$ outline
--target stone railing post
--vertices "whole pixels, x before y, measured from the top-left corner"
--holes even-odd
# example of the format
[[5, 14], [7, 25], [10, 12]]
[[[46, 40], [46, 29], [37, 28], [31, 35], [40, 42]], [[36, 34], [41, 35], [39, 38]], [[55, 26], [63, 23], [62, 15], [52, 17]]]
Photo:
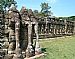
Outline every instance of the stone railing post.
[[11, 10], [13, 10], [9, 13], [12, 13], [12, 17], [13, 17], [10, 22], [11, 22], [10, 25], [12, 25], [14, 23], [15, 37], [16, 43], [16, 48], [14, 52], [16, 54], [13, 54], [13, 58], [11, 59], [23, 59], [21, 52], [19, 40], [20, 40], [19, 36], [20, 38], [20, 16], [18, 11], [14, 5], [11, 5], [10, 11]]
[[[20, 19], [16, 18], [15, 19], [15, 33], [16, 45], [16, 53], [13, 58], [14, 59], [23, 59], [21, 52], [19, 40], [20, 38], [19, 39], [20, 34], [19, 36], [20, 32]], [[17, 12], [17, 14], [18, 14], [18, 13]]]
[[54, 35], [56, 35], [56, 23], [54, 26]]
[[35, 54], [40, 54], [41, 52], [41, 50], [38, 37], [38, 24], [39, 23], [35, 24], [35, 29], [36, 39], [35, 50]]
[[67, 34], [67, 20], [66, 19], [64, 20], [65, 24], [65, 34]]
[[28, 46], [26, 50], [26, 56], [27, 58], [33, 56], [34, 54], [34, 52], [31, 40], [32, 28], [32, 26], [31, 21], [28, 25]]

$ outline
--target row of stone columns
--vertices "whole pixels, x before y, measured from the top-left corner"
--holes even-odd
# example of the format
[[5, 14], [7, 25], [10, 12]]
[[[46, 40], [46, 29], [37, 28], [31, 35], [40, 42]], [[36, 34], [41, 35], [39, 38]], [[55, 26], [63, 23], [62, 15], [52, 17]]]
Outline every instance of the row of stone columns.
[[[38, 24], [37, 20], [36, 22], [37, 18], [36, 19], [31, 9], [30, 8], [28, 12], [25, 7], [22, 7], [21, 12], [20, 10], [21, 14], [20, 12], [22, 18], [21, 22], [22, 20], [22, 25], [25, 25], [23, 26], [27, 25], [28, 31], [27, 35], [28, 34], [27, 38], [28, 36], [28, 43], [26, 51], [26, 57], [30, 57], [36, 54], [39, 54], [41, 49], [40, 48], [38, 41]], [[33, 45], [33, 35], [32, 37], [33, 33], [33, 29], [34, 30], [36, 37], [35, 45]], [[33, 25], [34, 25], [34, 26], [33, 27]]]
[[[58, 21], [58, 25], [57, 23], [54, 23], [55, 21], [53, 23], [50, 23], [50, 21], [43, 21], [46, 23], [44, 23], [41, 21], [39, 21], [43, 23], [39, 23], [38, 27], [39, 25], [39, 35], [41, 33], [42, 34], [46, 34], [46, 33], [49, 34], [47, 33], [49, 30], [49, 33], [51, 33], [55, 35], [60, 35], [61, 34], [62, 35], [72, 33], [70, 34], [74, 34], [72, 32], [74, 25], [75, 24], [68, 24], [66, 19], [65, 21], [64, 19], [64, 21], [61, 25]], [[46, 20], [48, 19], [43, 19]], [[60, 21], [60, 20], [59, 19], [59, 21]], [[63, 20], [62, 19], [62, 21], [63, 21]], [[73, 23], [73, 22], [72, 21], [72, 23]], [[48, 26], [48, 24], [49, 24], [49, 25]], [[44, 26], [45, 26], [45, 27], [44, 28]], [[47, 32], [45, 32], [45, 31], [46, 31]]]
[[20, 48], [20, 21], [19, 16], [20, 18], [19, 13], [14, 14], [18, 17], [15, 17], [15, 33], [16, 45], [16, 49], [15, 50], [16, 52], [13, 58], [14, 59], [23, 59], [22, 52]]
[[35, 48], [33, 48], [33, 45], [31, 37], [32, 33], [33, 28], [32, 30], [33, 23], [32, 25], [31, 22], [28, 24], [28, 46], [26, 50], [26, 57], [31, 57], [33, 55], [40, 54], [41, 53], [41, 49], [39, 44], [38, 35], [38, 23], [35, 24], [34, 27], [36, 37], [35, 46], [34, 44]]
[[[15, 49], [16, 51], [14, 56], [13, 59], [18, 59], [18, 58], [21, 59], [21, 50], [20, 50], [20, 44], [19, 41], [20, 41], [20, 38], [19, 37], [20, 37], [20, 33], [19, 32], [20, 32], [20, 19], [19, 19], [19, 13], [17, 12], [17, 10], [10, 11], [10, 13], [12, 13], [10, 21], [11, 22], [10, 25], [13, 25], [12, 23], [14, 22], [15, 23], [15, 39], [16, 39], [16, 49]], [[32, 39], [31, 39], [31, 34], [32, 34], [32, 24], [31, 24], [31, 21], [28, 21], [28, 46], [26, 50], [26, 57], [29, 57], [32, 56], [34, 52], [37, 52], [35, 54], [39, 54], [40, 52], [39, 50], [41, 50], [39, 46], [39, 43], [38, 43], [38, 30], [37, 29], [38, 29], [38, 24], [35, 24], [35, 27], [34, 28], [35, 28], [35, 33], [36, 33], [36, 44], [35, 44], [35, 49], [33, 50], [32, 42], [31, 41]], [[9, 36], [11, 36], [12, 33], [9, 33]], [[13, 20], [12, 20], [12, 17], [13, 17]], [[9, 38], [10, 39], [10, 38]], [[13, 45], [13, 44], [12, 44]], [[13, 48], [13, 47], [12, 47]], [[11, 49], [11, 48], [10, 48]], [[35, 50], [35, 51], [34, 51]]]

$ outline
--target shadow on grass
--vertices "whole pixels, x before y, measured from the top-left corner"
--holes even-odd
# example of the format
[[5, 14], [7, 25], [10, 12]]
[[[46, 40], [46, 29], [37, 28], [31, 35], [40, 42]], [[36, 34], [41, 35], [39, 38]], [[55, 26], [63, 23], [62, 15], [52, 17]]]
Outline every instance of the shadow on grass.
[[42, 53], [46, 52], [46, 49], [48, 48], [41, 48]]

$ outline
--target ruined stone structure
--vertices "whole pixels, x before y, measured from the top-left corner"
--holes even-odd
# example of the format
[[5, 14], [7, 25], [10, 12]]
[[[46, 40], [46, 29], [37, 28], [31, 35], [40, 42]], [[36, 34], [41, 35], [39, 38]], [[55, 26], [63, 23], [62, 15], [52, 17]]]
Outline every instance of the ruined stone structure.
[[[24, 59], [25, 57], [29, 57], [33, 56], [37, 54], [40, 54], [41, 53], [41, 49], [38, 41], [38, 20], [37, 22], [38, 18], [35, 17], [31, 9], [28, 10], [24, 7], [23, 6], [20, 12], [19, 12], [14, 5], [10, 7], [10, 9], [6, 12], [4, 16], [6, 17], [4, 18], [5, 17], [1, 17], [5, 19], [0, 19], [5, 21], [3, 21], [5, 26], [3, 31], [5, 31], [1, 33], [4, 33], [3, 38], [4, 36], [3, 48], [4, 46], [3, 51], [7, 52], [6, 53], [5, 58], [10, 59]], [[33, 41], [33, 37], [35, 33], [36, 39], [34, 43]]]
[[46, 38], [53, 37], [66, 35], [70, 35], [74, 34], [74, 28], [75, 26], [73, 21], [71, 21], [64, 19], [66, 20], [57, 19], [54, 17], [43, 17], [45, 18], [40, 18], [38, 22], [38, 24], [39, 28], [38, 26], [39, 30], [38, 28], [39, 34], [39, 38]]
[[[41, 18], [43, 17], [40, 18], [35, 16], [31, 9], [27, 10], [25, 7], [21, 7], [23, 8], [19, 11], [17, 10], [15, 6], [11, 6], [9, 10], [7, 10], [6, 14], [5, 12], [5, 15], [3, 11], [0, 11], [0, 50], [1, 48], [0, 52], [4, 53], [6, 54], [3, 54], [3, 56], [0, 57], [0, 59], [2, 58], [5, 59], [7, 58], [8, 59], [24, 59], [25, 57], [29, 57], [33, 56], [37, 54], [40, 54], [41, 53], [41, 49], [40, 47], [38, 38], [48, 38], [58, 36], [69, 35], [73, 35], [75, 27], [74, 29], [74, 23], [73, 21], [63, 20], [56, 19], [55, 17], [45, 17]], [[35, 39], [35, 40], [32, 39], [36, 38]], [[4, 58], [2, 57], [4, 56]]]

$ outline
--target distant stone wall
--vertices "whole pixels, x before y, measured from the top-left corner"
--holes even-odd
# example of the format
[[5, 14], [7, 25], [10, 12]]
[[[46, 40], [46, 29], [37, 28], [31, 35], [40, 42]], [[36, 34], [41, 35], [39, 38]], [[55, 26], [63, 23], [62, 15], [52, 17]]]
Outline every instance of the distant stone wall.
[[39, 36], [40, 38], [44, 38], [45, 37], [46, 38], [59, 36], [68, 35], [73, 35], [75, 30], [74, 31], [75, 25], [74, 26], [75, 22], [73, 21], [65, 20], [67, 19], [63, 20], [57, 19], [53, 17], [43, 17], [45, 18], [40, 18], [38, 22], [39, 24], [38, 23], [39, 28], [38, 32], [39, 30]]

